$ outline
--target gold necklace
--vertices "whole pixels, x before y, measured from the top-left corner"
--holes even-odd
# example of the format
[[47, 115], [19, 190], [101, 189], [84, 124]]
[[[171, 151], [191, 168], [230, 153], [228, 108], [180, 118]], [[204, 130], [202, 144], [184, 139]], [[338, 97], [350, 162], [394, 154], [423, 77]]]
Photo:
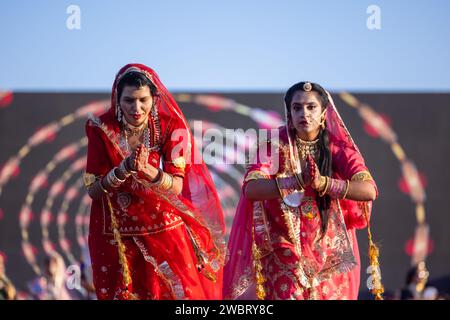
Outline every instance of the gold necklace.
[[147, 120], [142, 123], [142, 124], [138, 126], [134, 126], [126, 121], [125, 117], [124, 116], [123, 121], [125, 133], [129, 133], [132, 136], [137, 136], [139, 137], [143, 132], [147, 126], [148, 122]]
[[306, 156], [310, 155], [316, 160], [319, 153], [319, 145], [318, 143], [319, 139], [317, 139], [313, 141], [306, 141], [301, 139], [297, 137], [296, 141], [297, 143], [297, 147], [300, 153], [300, 156], [302, 160], [306, 160]]
[[[145, 127], [143, 131], [143, 140], [144, 146], [148, 149], [150, 149], [150, 130], [147, 128], [149, 127]], [[125, 130], [124, 134], [125, 142], [124, 140], [125, 147], [128, 152], [130, 152], [130, 144], [128, 138], [129, 138], [126, 130]]]
[[124, 117], [123, 120], [123, 140], [122, 138], [123, 146], [129, 153], [130, 151], [129, 136], [130, 134], [130, 137], [136, 136], [136, 137], [140, 138], [143, 133], [143, 141], [146, 148], [149, 149], [150, 147], [150, 131], [148, 127], [148, 122], [147, 120], [143, 122], [140, 126], [136, 127], [128, 123]]

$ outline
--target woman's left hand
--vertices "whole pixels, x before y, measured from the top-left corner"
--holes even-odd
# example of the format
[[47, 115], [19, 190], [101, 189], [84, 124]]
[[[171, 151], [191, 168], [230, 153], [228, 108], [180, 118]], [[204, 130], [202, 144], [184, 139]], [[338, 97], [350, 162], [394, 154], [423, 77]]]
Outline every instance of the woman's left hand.
[[149, 154], [149, 150], [142, 144], [136, 148], [136, 154], [134, 158], [136, 171], [138, 172], [138, 174], [142, 176], [151, 181], [152, 181], [157, 177], [158, 173], [158, 169], [148, 163]]
[[139, 171], [143, 171], [148, 164], [148, 160], [149, 152], [146, 147], [142, 144], [137, 147], [135, 151], [134, 162], [134, 167], [139, 173]]

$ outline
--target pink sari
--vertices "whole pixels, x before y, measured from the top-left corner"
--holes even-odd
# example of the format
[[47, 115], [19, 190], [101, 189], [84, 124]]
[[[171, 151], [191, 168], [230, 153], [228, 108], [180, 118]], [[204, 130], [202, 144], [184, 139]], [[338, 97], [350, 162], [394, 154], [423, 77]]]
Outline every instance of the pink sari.
[[[281, 198], [263, 201], [249, 201], [242, 191], [232, 228], [229, 243], [229, 260], [224, 270], [223, 295], [225, 299], [235, 299], [246, 293], [245, 298], [255, 298], [254, 288], [258, 265], [261, 269], [262, 283], [265, 299], [357, 299], [360, 278], [360, 260], [355, 230], [366, 227], [370, 215], [371, 203], [333, 199], [329, 211], [328, 229], [322, 238], [321, 229], [321, 221], [314, 190], [307, 188], [299, 207], [289, 207], [284, 204]], [[347, 130], [330, 97], [326, 118], [333, 164], [333, 178], [371, 181], [374, 185], [363, 158]], [[248, 167], [244, 180], [243, 191], [248, 181], [255, 179], [270, 179], [292, 175], [293, 169], [291, 153], [298, 151], [290, 144], [286, 126], [281, 126], [279, 130], [279, 139], [261, 143], [259, 147], [268, 150], [275, 150], [275, 154], [268, 154], [269, 158], [276, 161], [265, 161], [258, 157], [254, 163]], [[272, 166], [274, 162], [278, 165], [276, 171]]]

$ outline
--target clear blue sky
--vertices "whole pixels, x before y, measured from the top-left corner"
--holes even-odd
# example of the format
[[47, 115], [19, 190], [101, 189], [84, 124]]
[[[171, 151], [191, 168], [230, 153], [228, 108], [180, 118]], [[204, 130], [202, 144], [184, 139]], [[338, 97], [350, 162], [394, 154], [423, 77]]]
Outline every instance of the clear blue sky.
[[[330, 90], [450, 92], [450, 1], [360, 0], [332, 1], [197, 0], [183, 1], [100, 1], [74, 0], [12, 1], [0, 0], [0, 88], [27, 91], [106, 91], [110, 89], [115, 74], [120, 67], [129, 62], [141, 62], [154, 68], [168, 88], [173, 90], [242, 91], [282, 91], [295, 82], [302, 80], [317, 81]], [[67, 6], [77, 4], [81, 10], [81, 30], [66, 29]], [[366, 27], [367, 7], [373, 4], [381, 8], [381, 30], [370, 30]]]

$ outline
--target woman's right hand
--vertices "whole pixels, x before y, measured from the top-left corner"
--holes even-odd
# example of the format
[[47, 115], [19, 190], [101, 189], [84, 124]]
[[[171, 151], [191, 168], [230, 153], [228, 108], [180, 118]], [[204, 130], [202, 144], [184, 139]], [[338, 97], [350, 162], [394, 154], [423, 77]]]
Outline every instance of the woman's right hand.
[[148, 162], [149, 152], [147, 148], [142, 144], [140, 144], [137, 148], [134, 154], [133, 162], [134, 170], [138, 171], [144, 171], [148, 166]]
[[139, 147], [133, 152], [125, 159], [127, 168], [133, 171], [137, 171], [137, 161], [139, 154], [138, 155], [140, 147], [139, 149]]
[[304, 166], [303, 169], [303, 178], [305, 185], [306, 186], [310, 186], [314, 189], [316, 190], [319, 188], [320, 184], [320, 179], [321, 175], [316, 163], [311, 155], [308, 155]]

